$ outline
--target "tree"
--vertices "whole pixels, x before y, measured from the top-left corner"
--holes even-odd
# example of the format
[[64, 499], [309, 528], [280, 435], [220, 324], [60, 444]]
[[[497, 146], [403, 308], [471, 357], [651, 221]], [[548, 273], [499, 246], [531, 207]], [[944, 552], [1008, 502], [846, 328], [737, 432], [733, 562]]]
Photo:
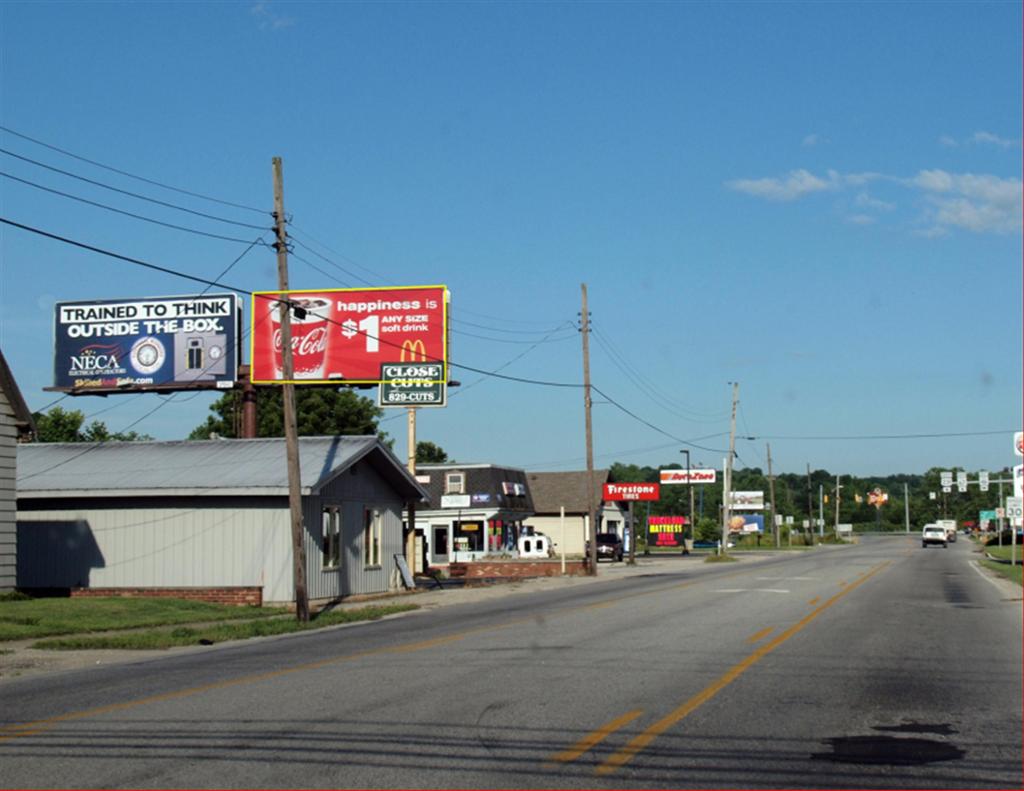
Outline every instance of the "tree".
[[56, 405], [47, 413], [34, 413], [33, 418], [36, 425], [36, 441], [45, 443], [56, 442], [96, 442], [119, 441], [135, 441], [152, 440], [151, 436], [132, 431], [126, 432], [111, 432], [102, 421], [95, 420], [82, 430], [86, 416], [79, 410], [66, 410]]
[[416, 443], [416, 462], [425, 464], [438, 463], [438, 464], [448, 462], [448, 455], [440, 446], [428, 441], [420, 441]]
[[[378, 430], [378, 423], [383, 411], [370, 399], [356, 394], [351, 388], [328, 386], [296, 386], [296, 404], [298, 431], [299, 436], [348, 435], [377, 435], [385, 440], [386, 434]], [[209, 407], [212, 414], [205, 423], [190, 432], [189, 439], [207, 439], [214, 435], [232, 438], [240, 436], [241, 400], [239, 391], [226, 392]], [[282, 411], [282, 393], [280, 387], [258, 387], [257, 392], [257, 437], [280, 437], [284, 435]]]

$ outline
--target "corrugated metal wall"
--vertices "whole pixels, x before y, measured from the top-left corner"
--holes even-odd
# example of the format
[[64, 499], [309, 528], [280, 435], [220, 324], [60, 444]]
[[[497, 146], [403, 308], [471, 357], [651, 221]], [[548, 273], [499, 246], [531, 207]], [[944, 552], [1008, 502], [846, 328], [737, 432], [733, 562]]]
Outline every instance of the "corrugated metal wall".
[[16, 577], [16, 530], [15, 519], [16, 443], [17, 431], [14, 420], [14, 411], [4, 391], [0, 387], [0, 591], [11, 590], [15, 587]]
[[[306, 523], [307, 586], [310, 599], [333, 598], [346, 595], [385, 592], [389, 589], [395, 564], [393, 556], [402, 553], [402, 505], [395, 498], [394, 490], [368, 463], [360, 463], [328, 484], [319, 497], [307, 497], [304, 504], [304, 519]], [[342, 508], [342, 559], [338, 569], [322, 569], [321, 514], [325, 506], [338, 506]], [[363, 526], [364, 507], [376, 508], [382, 513], [381, 542], [381, 564], [374, 567], [364, 567]]]
[[133, 587], [169, 587], [262, 585], [264, 602], [292, 601], [292, 587], [290, 530], [287, 508], [206, 507], [199, 499], [192, 508], [147, 507], [143, 508], [87, 508], [18, 512], [18, 567], [17, 584], [21, 587]]

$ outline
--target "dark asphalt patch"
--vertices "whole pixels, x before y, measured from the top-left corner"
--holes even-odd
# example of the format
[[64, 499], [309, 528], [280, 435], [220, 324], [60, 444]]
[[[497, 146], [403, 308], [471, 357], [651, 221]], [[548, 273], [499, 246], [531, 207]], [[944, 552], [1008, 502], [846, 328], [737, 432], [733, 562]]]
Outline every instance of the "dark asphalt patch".
[[811, 755], [812, 760], [823, 760], [840, 763], [908, 766], [962, 759], [966, 752], [948, 742], [923, 738], [873, 735], [869, 736], [836, 737], [824, 740], [825, 744], [831, 747], [832, 753], [815, 753]]

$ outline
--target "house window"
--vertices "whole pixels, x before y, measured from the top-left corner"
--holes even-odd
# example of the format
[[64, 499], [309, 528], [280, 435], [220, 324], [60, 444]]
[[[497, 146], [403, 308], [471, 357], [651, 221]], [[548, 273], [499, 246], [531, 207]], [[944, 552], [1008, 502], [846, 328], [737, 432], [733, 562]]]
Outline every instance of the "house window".
[[465, 481], [463, 472], [446, 473], [445, 484], [445, 494], [465, 494]]
[[381, 514], [379, 510], [368, 508], [364, 510], [364, 528], [363, 532], [364, 566], [379, 566], [381, 562], [380, 558], [381, 552]]
[[326, 570], [340, 567], [341, 551], [341, 509], [336, 506], [324, 507], [322, 514], [322, 565]]

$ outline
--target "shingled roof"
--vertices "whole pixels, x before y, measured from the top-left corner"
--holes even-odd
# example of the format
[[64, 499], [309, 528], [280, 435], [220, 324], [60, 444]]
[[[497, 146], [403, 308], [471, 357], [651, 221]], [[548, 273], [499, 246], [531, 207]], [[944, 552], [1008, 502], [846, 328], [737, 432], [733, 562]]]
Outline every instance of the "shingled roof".
[[[568, 513], [584, 513], [588, 512], [587, 491], [588, 472], [584, 471], [572, 471], [568, 472], [531, 472], [527, 474], [529, 487], [537, 514], [557, 514], [563, 505]], [[603, 484], [608, 482], [610, 471], [606, 469], [594, 470], [594, 506], [599, 506], [603, 498]]]

